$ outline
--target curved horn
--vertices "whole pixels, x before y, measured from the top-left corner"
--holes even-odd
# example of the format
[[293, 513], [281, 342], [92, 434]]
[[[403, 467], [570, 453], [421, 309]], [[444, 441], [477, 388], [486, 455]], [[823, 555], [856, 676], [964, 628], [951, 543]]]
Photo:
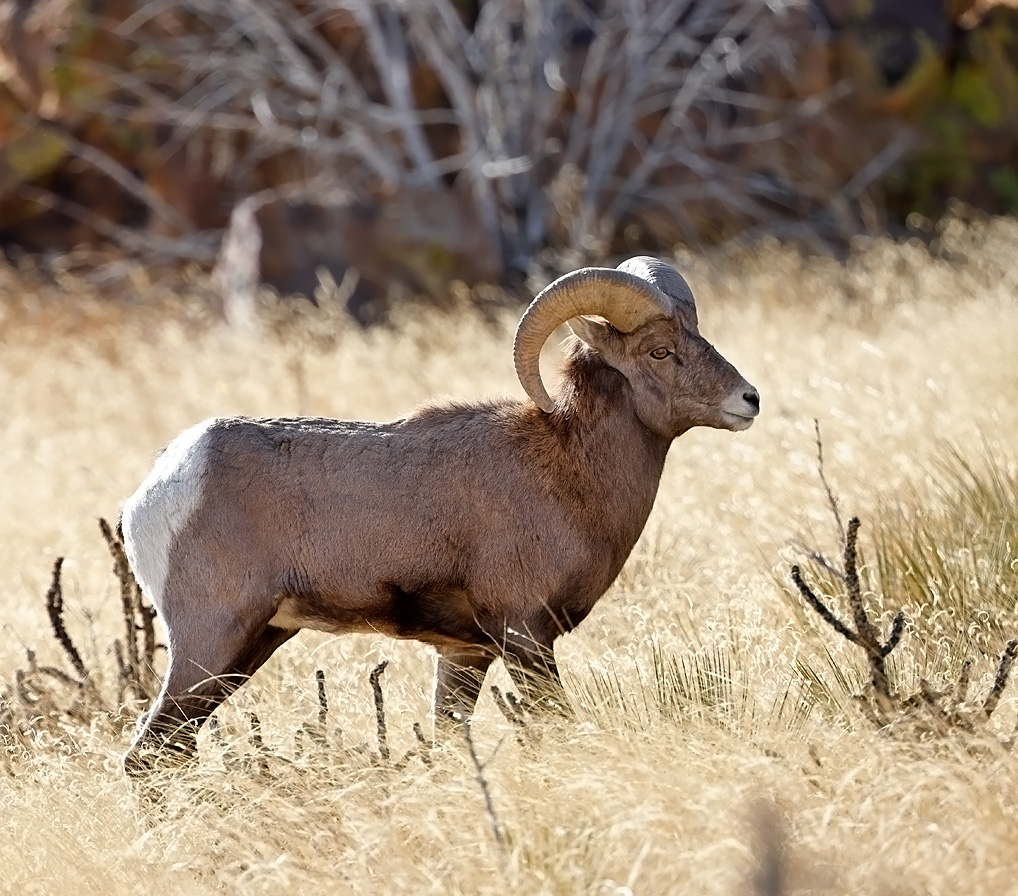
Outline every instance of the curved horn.
[[[650, 279], [630, 270], [590, 267], [564, 275], [540, 292], [524, 313], [517, 328], [514, 346], [514, 357], [517, 374], [526, 392], [542, 410], [551, 413], [556, 407], [542, 383], [539, 365], [540, 351], [551, 333], [561, 324], [574, 317], [598, 315], [604, 318], [621, 332], [628, 333], [652, 319], [672, 316], [674, 308], [672, 298]], [[654, 276], [661, 277], [655, 268]], [[641, 259], [651, 263], [655, 259]]]
[[638, 256], [630, 259], [619, 265], [619, 270], [626, 271], [648, 281], [653, 284], [677, 303], [690, 306], [695, 309], [695, 301], [689, 286], [681, 275], [670, 265], [653, 257], [645, 256]]

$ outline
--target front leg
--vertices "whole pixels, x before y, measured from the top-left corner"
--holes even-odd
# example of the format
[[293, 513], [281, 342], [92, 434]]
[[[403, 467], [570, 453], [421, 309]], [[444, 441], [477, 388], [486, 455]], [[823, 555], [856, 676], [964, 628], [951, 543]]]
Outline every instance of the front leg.
[[487, 670], [495, 656], [490, 650], [479, 649], [439, 647], [438, 652], [434, 704], [436, 727], [453, 723], [462, 723], [472, 715]]
[[500, 643], [503, 660], [512, 679], [528, 709], [568, 715], [572, 711], [561, 680], [554, 655], [553, 643], [554, 636], [544, 636], [523, 631], [507, 626]]

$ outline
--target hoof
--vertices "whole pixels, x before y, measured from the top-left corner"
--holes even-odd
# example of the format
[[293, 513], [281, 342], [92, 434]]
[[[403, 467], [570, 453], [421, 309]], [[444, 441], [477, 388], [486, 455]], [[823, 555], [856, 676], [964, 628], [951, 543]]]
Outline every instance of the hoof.
[[194, 737], [185, 737], [164, 740], [155, 738], [138, 739], [123, 757], [123, 768], [128, 777], [135, 779], [145, 778], [158, 771], [167, 771], [181, 768], [197, 762], [197, 745]]

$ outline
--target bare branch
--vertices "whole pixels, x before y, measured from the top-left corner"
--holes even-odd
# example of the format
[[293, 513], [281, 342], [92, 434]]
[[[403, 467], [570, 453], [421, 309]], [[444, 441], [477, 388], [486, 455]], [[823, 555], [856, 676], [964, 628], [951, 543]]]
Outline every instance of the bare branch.
[[865, 650], [870, 666], [873, 695], [883, 712], [892, 709], [893, 701], [886, 672], [885, 659], [900, 641], [904, 631], [905, 621], [904, 613], [900, 611], [895, 615], [887, 641], [881, 645], [876, 627], [870, 620], [863, 602], [858, 567], [857, 541], [860, 524], [858, 517], [853, 517], [849, 522], [845, 538], [844, 560], [845, 568], [844, 580], [848, 602], [853, 614], [855, 630], [851, 629], [831, 612], [806, 584], [798, 566], [793, 566], [791, 571], [792, 577], [800, 593], [810, 606], [843, 637]]
[[823, 446], [820, 427], [818, 419], [814, 417], [815, 437], [816, 441], [818, 473], [823, 486], [842, 541], [846, 540], [846, 532], [841, 518], [837, 500], [826, 477], [824, 463]]
[[876, 646], [877, 640], [876, 632], [868, 617], [861, 595], [861, 588], [858, 571], [857, 548], [857, 540], [860, 523], [858, 517], [853, 517], [849, 522], [845, 537], [844, 560], [847, 599], [856, 625], [856, 631], [862, 645], [869, 649]]
[[983, 710], [987, 718], [991, 717], [997, 706], [1004, 690], [1015, 658], [1018, 653], [1018, 640], [1012, 639], [1007, 644], [1000, 660], [993, 684], [984, 704]]
[[250, 738], [253, 754], [254, 752], [253, 763], [261, 774], [267, 774], [269, 771], [268, 760], [268, 751], [264, 743], [260, 718], [256, 713], [251, 712], [247, 714], [251, 725], [250, 734]]
[[74, 220], [82, 222], [102, 236], [113, 241], [126, 251], [135, 253], [151, 264], [155, 264], [186, 259], [199, 262], [212, 261], [215, 257], [215, 239], [210, 233], [193, 231], [179, 238], [169, 238], [150, 232], [120, 226], [79, 204], [62, 198], [46, 190], [24, 184], [18, 188], [19, 195], [46, 208], [54, 208]]
[[967, 700], [970, 683], [971, 671], [973, 663], [971, 659], [966, 659], [963, 663], [960, 670], [958, 679], [955, 686], [954, 701], [956, 705], [961, 705]]
[[838, 568], [819, 551], [810, 547], [800, 540], [794, 540], [790, 543], [799, 550], [806, 554], [813, 562], [843, 583], [845, 580], [844, 572]]
[[505, 841], [501, 826], [495, 808], [488, 783], [484, 774], [486, 765], [481, 763], [477, 754], [472, 735], [471, 724], [469, 720], [463, 723], [462, 728], [469, 754], [475, 769], [476, 779], [482, 794], [489, 823], [496, 845], [504, 858], [506, 852]]
[[69, 151], [109, 178], [129, 194], [140, 201], [180, 233], [185, 234], [193, 230], [192, 225], [148, 187], [145, 183], [107, 154], [75, 138], [70, 132], [56, 124], [38, 119], [20, 123], [28, 129], [41, 131], [57, 138]]
[[323, 732], [327, 724], [328, 704], [325, 683], [325, 672], [321, 669], [316, 670], [317, 696], [319, 706], [318, 719], [319, 726]]
[[526, 719], [522, 705], [513, 693], [509, 692], [503, 695], [501, 689], [494, 685], [490, 688], [496, 705], [507, 720], [516, 727], [523, 729], [526, 725]]
[[434, 158], [424, 138], [413, 104], [407, 45], [401, 24], [396, 20], [396, 11], [389, 5], [379, 6], [371, 0], [354, 0], [356, 14], [362, 26], [390, 105], [396, 112], [401, 132], [413, 161], [415, 174], [426, 185], [437, 186], [438, 179], [435, 171]]
[[58, 557], [53, 566], [51, 584], [46, 595], [46, 602], [47, 612], [55, 637], [62, 647], [70, 662], [82, 681], [88, 681], [89, 673], [77, 649], [67, 631], [63, 618], [63, 612], [64, 608], [61, 579], [61, 573], [64, 557]]
[[894, 137], [872, 158], [861, 168], [841, 190], [840, 196], [849, 200], [856, 199], [872, 183], [881, 177], [884, 173], [901, 159], [905, 152], [915, 141], [915, 136], [906, 129], [896, 129]]
[[421, 746], [430, 747], [431, 744], [424, 735], [422, 727], [419, 722], [415, 721], [413, 724], [413, 731], [416, 739]]
[[66, 686], [80, 689], [86, 687], [86, 682], [77, 679], [65, 672], [55, 667], [49, 666], [40, 666], [33, 670], [34, 674], [38, 674], [47, 676]]
[[878, 648], [882, 658], [890, 654], [900, 641], [904, 631], [905, 619], [904, 612], [900, 609], [892, 621], [892, 629], [886, 642]]
[[387, 742], [387, 731], [384, 707], [384, 698], [380, 683], [380, 677], [388, 665], [388, 661], [384, 660], [376, 666], [370, 674], [369, 679], [373, 692], [376, 717], [377, 734], [379, 749], [379, 755], [383, 762], [390, 762], [390, 753]]
[[791, 576], [801, 595], [814, 610], [836, 631], [852, 643], [859, 644], [858, 635], [833, 614], [805, 582], [802, 576], [800, 567], [794, 564], [791, 569]]
[[120, 542], [105, 519], [100, 518], [98, 522], [100, 530], [114, 561], [114, 574], [118, 580], [120, 589], [122, 616], [126, 630], [124, 644], [126, 655], [126, 665], [130, 682], [139, 697], [143, 696], [139, 682], [140, 658], [138, 644], [138, 624], [137, 619], [140, 600], [140, 592], [131, 571], [124, 547]]

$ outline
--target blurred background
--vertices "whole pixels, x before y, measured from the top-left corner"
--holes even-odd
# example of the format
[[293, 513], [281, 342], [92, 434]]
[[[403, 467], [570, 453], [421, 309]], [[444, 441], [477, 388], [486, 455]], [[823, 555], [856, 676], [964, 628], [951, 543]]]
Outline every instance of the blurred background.
[[859, 233], [928, 238], [951, 203], [999, 215], [1018, 209], [1018, 4], [988, 0], [271, 0], [1, 0], [0, 5], [0, 247], [15, 267], [85, 276], [110, 296], [138, 297], [129, 264], [170, 275], [187, 270], [212, 274], [208, 300], [227, 320], [245, 320], [260, 289], [312, 297], [326, 285], [362, 324], [384, 319], [394, 302], [411, 297], [442, 304], [452, 283], [509, 287], [624, 253], [725, 248], [767, 235], [836, 256]]

